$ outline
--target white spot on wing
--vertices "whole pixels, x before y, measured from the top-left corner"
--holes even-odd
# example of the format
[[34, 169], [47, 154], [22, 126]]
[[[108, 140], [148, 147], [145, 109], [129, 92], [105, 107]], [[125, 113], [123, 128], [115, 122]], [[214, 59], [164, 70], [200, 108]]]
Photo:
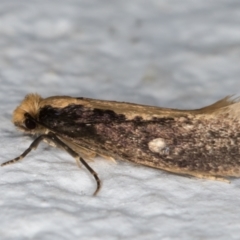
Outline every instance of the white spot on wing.
[[153, 152], [158, 153], [164, 153], [168, 148], [166, 143], [164, 139], [162, 138], [157, 138], [152, 140], [148, 143], [148, 145], [149, 149]]

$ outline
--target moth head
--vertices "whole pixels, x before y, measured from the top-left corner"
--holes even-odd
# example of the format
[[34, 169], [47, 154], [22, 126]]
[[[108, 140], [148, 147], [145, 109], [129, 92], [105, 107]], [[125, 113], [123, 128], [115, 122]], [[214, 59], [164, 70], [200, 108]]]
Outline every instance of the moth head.
[[40, 108], [40, 103], [42, 100], [41, 96], [37, 94], [28, 94], [20, 104], [14, 111], [12, 120], [14, 124], [18, 129], [26, 132], [32, 134], [36, 134], [44, 132], [44, 128], [37, 123], [39, 110]]

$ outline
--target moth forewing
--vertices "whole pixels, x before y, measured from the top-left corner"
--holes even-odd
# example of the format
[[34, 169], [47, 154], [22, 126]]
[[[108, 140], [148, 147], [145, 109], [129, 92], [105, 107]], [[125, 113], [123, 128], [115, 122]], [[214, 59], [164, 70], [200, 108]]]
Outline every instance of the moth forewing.
[[227, 97], [209, 106], [194, 110], [180, 110], [148, 106], [128, 103], [81, 98], [74, 98], [66, 96], [59, 96], [44, 98], [36, 94], [29, 94], [15, 110], [13, 116], [13, 122], [19, 129], [32, 134], [39, 135], [25, 152], [19, 157], [2, 164], [3, 165], [17, 161], [24, 157], [43, 140], [58, 147], [62, 148], [84, 165], [94, 177], [97, 182], [96, 194], [100, 188], [100, 181], [96, 173], [83, 158], [87, 160], [99, 155], [111, 160], [117, 159], [124, 160], [180, 174], [185, 174], [203, 178], [214, 179], [231, 176], [240, 177], [239, 127], [240, 105], [239, 101]]

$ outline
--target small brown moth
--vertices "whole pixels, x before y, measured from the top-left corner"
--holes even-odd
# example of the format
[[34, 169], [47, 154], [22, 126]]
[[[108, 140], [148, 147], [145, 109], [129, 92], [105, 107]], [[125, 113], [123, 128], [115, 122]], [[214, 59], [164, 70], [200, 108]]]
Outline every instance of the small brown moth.
[[195, 110], [181, 110], [156, 107], [121, 102], [107, 101], [84, 98], [76, 98], [65, 96], [58, 96], [43, 98], [37, 94], [29, 94], [13, 112], [13, 123], [21, 130], [38, 136], [29, 147], [18, 157], [2, 164], [2, 166], [21, 160], [43, 140], [52, 145], [62, 148], [75, 158], [78, 164], [83, 164], [94, 177], [97, 183], [95, 194], [100, 190], [101, 182], [96, 173], [84, 159], [90, 159], [99, 155], [111, 160], [121, 159], [179, 174], [184, 174], [202, 178], [215, 179], [223, 179], [220, 177], [240, 177], [240, 171], [240, 102], [227, 97], [209, 106]]

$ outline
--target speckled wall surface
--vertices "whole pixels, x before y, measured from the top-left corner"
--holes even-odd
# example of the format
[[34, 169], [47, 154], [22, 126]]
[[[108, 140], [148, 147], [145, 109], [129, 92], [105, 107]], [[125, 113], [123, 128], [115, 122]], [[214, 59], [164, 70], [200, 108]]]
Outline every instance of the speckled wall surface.
[[[239, 0], [167, 1], [160, 0], [138, 1], [95, 1], [79, 0], [61, 1], [53, 0], [32, 1], [2, 0], [0, 7], [0, 132], [0, 158], [2, 162], [18, 156], [33, 141], [30, 137], [16, 131], [11, 121], [12, 111], [28, 92], [37, 92], [44, 97], [55, 95], [67, 95], [123, 101], [177, 108], [197, 108], [211, 103], [227, 95], [239, 94], [240, 80], [240, 4]], [[21, 162], [0, 169], [0, 239], [50, 239], [183, 239], [239, 239], [240, 231], [240, 216], [238, 210], [240, 203], [240, 179], [233, 179], [231, 184], [184, 177], [145, 167], [122, 162], [115, 164], [99, 158], [90, 163], [102, 180], [103, 186], [97, 197], [91, 197], [95, 187], [95, 181], [84, 168], [79, 169], [73, 159], [61, 150], [43, 144]]]

